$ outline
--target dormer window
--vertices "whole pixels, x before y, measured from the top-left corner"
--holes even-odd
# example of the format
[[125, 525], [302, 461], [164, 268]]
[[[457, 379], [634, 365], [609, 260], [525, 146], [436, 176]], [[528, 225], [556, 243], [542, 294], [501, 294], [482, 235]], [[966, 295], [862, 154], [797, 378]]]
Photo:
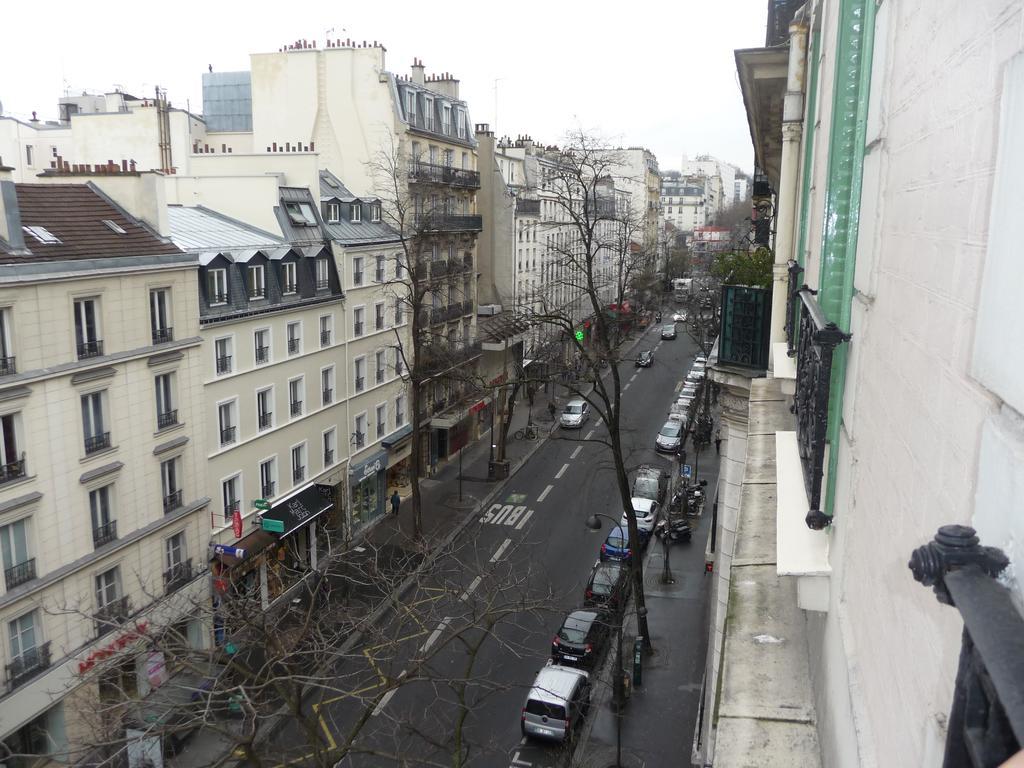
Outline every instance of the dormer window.
[[290, 202], [285, 202], [285, 209], [292, 224], [299, 226], [316, 226], [317, 221], [312, 207], [308, 203]]
[[210, 269], [207, 274], [208, 280], [208, 301], [212, 305], [226, 304], [228, 300], [227, 279], [227, 274], [226, 269]]
[[285, 262], [282, 264], [283, 274], [283, 281], [282, 290], [285, 295], [297, 293], [297, 266], [295, 262]]
[[340, 221], [340, 204], [336, 202], [330, 202], [326, 204], [326, 217], [329, 223], [335, 223]]
[[374, 203], [370, 205], [370, 218], [371, 222], [381, 222], [381, 203]]
[[424, 99], [424, 127], [428, 130], [434, 131], [434, 115], [433, 111], [434, 107], [434, 102], [432, 98], [425, 96]]
[[354, 223], [361, 222], [361, 206], [359, 202], [350, 204], [350, 220]]
[[451, 123], [452, 109], [450, 105], [444, 104], [442, 107], [442, 133], [449, 136], [451, 132]]

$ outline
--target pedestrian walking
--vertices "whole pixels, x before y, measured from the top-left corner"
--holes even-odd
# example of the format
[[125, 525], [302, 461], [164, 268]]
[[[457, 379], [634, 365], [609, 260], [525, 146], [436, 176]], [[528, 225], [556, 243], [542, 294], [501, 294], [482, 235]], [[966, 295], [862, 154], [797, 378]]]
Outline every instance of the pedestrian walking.
[[401, 501], [400, 495], [396, 489], [391, 496], [390, 499], [392, 514], [396, 516], [398, 515]]
[[720, 446], [722, 442], [720, 432], [720, 428], [716, 430], [715, 437], [714, 441], [716, 450], [716, 455], [720, 455]]
[[548, 406], [548, 410], [551, 420], [554, 421], [557, 409], [553, 401], [549, 401]]

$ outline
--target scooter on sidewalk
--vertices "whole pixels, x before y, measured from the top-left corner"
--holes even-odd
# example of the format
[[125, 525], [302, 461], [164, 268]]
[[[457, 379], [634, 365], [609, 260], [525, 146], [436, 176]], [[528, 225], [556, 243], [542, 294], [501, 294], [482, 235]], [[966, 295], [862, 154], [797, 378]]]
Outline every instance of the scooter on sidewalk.
[[684, 518], [671, 518], [659, 521], [655, 528], [655, 536], [660, 540], [664, 540], [666, 535], [671, 542], [679, 541], [688, 542], [692, 540], [692, 528], [689, 522]]

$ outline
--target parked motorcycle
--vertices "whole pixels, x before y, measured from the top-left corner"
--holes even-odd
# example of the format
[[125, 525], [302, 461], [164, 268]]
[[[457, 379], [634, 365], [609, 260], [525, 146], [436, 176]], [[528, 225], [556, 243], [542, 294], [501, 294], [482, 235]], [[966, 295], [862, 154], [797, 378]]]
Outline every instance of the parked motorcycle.
[[685, 489], [686, 497], [686, 509], [688, 514], [695, 515], [702, 513], [706, 497], [704, 490], [707, 484], [707, 480], [702, 480], [697, 484], [689, 486]]
[[659, 521], [655, 528], [655, 536], [660, 540], [664, 540], [666, 535], [671, 542], [679, 541], [688, 542], [692, 540], [692, 529], [688, 521], [682, 518], [671, 518]]

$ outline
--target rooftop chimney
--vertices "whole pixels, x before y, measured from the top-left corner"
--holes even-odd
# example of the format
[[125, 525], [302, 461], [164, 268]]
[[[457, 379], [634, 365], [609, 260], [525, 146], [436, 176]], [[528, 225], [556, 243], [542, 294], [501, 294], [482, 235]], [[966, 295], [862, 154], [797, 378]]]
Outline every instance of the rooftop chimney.
[[421, 86], [425, 83], [424, 74], [425, 69], [421, 60], [415, 58], [411, 68], [411, 76], [412, 82]]

